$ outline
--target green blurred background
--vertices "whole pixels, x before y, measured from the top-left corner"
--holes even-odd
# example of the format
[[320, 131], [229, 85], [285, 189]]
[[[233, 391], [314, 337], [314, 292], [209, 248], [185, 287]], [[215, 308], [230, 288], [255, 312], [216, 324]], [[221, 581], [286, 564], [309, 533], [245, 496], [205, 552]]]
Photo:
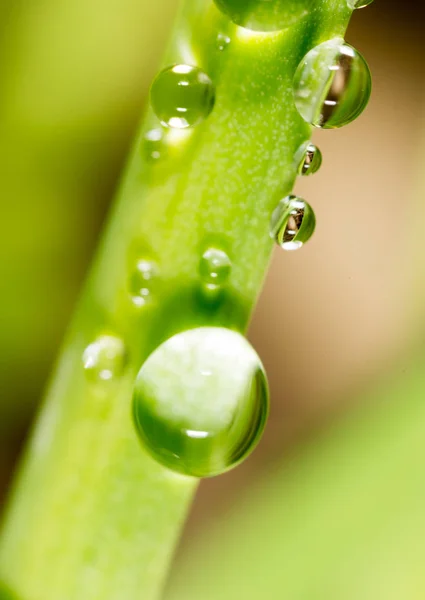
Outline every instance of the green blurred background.
[[[399, 370], [402, 375], [406, 359], [421, 340], [424, 325], [423, 262], [425, 247], [420, 229], [423, 212], [422, 152], [425, 147], [422, 40], [424, 7], [418, 0], [380, 1], [355, 14], [347, 39], [366, 56], [374, 76], [374, 91], [369, 110], [353, 125], [340, 131], [317, 132], [314, 139], [324, 152], [324, 165], [319, 175], [297, 184], [296, 191], [315, 207], [319, 225], [313, 241], [297, 254], [276, 253], [249, 335], [264, 361], [271, 381], [272, 413], [263, 443], [245, 465], [225, 476], [202, 483], [180, 549], [181, 557], [191, 544], [249, 495], [252, 485], [274, 464], [290, 461], [294, 452], [315, 440], [341, 413], [353, 410], [352, 405], [370, 400], [370, 386]], [[176, 8], [176, 0], [72, 0], [3, 0], [0, 6], [0, 158], [1, 185], [0, 286], [0, 495], [4, 499], [19, 452], [30, 426], [65, 331], [135, 131], [146, 104], [149, 84], [158, 66]]]

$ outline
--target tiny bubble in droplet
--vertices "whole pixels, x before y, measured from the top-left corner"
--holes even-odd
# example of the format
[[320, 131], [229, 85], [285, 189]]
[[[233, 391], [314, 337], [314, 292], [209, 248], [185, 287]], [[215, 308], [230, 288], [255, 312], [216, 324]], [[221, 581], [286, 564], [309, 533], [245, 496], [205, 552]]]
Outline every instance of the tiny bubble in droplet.
[[151, 260], [142, 258], [136, 261], [134, 268], [130, 274], [129, 287], [130, 295], [135, 306], [141, 307], [152, 301], [154, 295], [158, 285], [159, 270], [157, 264]]
[[148, 131], [145, 135], [143, 139], [142, 149], [145, 159], [149, 161], [157, 161], [164, 156], [165, 146], [164, 136], [164, 132], [161, 128], [156, 128]]
[[216, 46], [218, 50], [223, 51], [229, 46], [231, 42], [231, 38], [223, 33], [219, 33], [217, 36], [216, 41]]
[[289, 251], [296, 250], [302, 247], [312, 236], [314, 232], [316, 224], [315, 216], [313, 210], [309, 204], [302, 199], [296, 196], [291, 195], [281, 200], [272, 215], [270, 227], [270, 235], [282, 249]]
[[121, 339], [115, 336], [109, 335], [101, 335], [85, 349], [82, 357], [83, 365], [86, 375], [92, 382], [107, 382], [118, 378], [123, 372], [125, 368], [127, 356], [125, 345]]
[[211, 289], [215, 289], [221, 287], [226, 284], [231, 274], [232, 264], [229, 257], [226, 252], [218, 248], [210, 247], [202, 255], [199, 267], [200, 276], [203, 283]]

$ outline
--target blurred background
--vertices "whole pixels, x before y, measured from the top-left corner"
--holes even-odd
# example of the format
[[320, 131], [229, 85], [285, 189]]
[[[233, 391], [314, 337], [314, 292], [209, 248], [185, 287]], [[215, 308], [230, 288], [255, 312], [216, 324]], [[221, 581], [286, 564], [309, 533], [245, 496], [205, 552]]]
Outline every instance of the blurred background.
[[[222, 522], [272, 464], [283, 464], [307, 444], [311, 445], [340, 415], [354, 410], [355, 405], [370, 401], [370, 389], [398, 369], [402, 375], [408, 357], [420, 343], [425, 331], [424, 288], [425, 239], [421, 232], [425, 183], [422, 159], [425, 148], [424, 93], [422, 46], [424, 6], [419, 0], [379, 1], [355, 14], [346, 39], [366, 56], [373, 74], [374, 90], [369, 108], [356, 123], [340, 131], [315, 132], [315, 141], [322, 149], [325, 161], [320, 174], [297, 183], [296, 191], [315, 207], [319, 226], [312, 242], [297, 254], [276, 253], [249, 334], [265, 364], [271, 382], [272, 412], [264, 440], [250, 460], [231, 474], [202, 483], [176, 558], [176, 566], [207, 529]], [[0, 6], [0, 167], [2, 189], [0, 230], [0, 491], [3, 502], [20, 452], [56, 356], [146, 101], [149, 84], [158, 66], [176, 8], [176, 0], [108, 0], [3, 0]]]

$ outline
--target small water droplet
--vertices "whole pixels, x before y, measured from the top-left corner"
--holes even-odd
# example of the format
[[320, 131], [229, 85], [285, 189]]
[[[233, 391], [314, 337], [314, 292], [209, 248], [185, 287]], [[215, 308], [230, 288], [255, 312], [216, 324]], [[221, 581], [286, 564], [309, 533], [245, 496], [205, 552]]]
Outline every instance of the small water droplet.
[[323, 159], [322, 154], [319, 148], [313, 144], [308, 142], [307, 144], [303, 144], [299, 150], [296, 155], [296, 159], [298, 167], [298, 174], [304, 176], [308, 176], [313, 174], [317, 172], [320, 168], [322, 164]]
[[222, 51], [226, 49], [229, 45], [231, 42], [231, 38], [224, 34], [220, 33], [217, 35], [216, 42], [216, 46], [218, 50]]
[[365, 7], [369, 5], [374, 1], [372, 0], [347, 0], [348, 4], [349, 7], [353, 9], [360, 9]]
[[182, 64], [169, 67], [160, 72], [155, 79], [151, 88], [151, 103], [155, 113], [163, 125], [173, 128], [182, 129], [195, 126], [202, 122], [212, 111], [215, 100], [215, 89], [210, 77], [199, 68]]
[[357, 118], [367, 106], [371, 92], [371, 77], [369, 69], [365, 60], [355, 49], [338, 38], [321, 44], [310, 51], [301, 62], [296, 72], [294, 80], [294, 93], [295, 103], [300, 114], [305, 121], [316, 127], [328, 129], [341, 127], [348, 124]]
[[167, 340], [153, 352], [143, 365], [136, 380], [133, 401], [133, 412], [137, 431], [146, 448], [156, 460], [172, 470], [194, 477], [207, 477], [220, 474], [237, 465], [252, 451], [262, 434], [268, 413], [268, 389], [266, 377], [259, 357], [244, 337], [237, 333], [224, 328], [203, 327], [180, 333]]
[[226, 252], [217, 248], [208, 248], [202, 255], [199, 268], [201, 279], [206, 286], [215, 288], [223, 286], [229, 278], [232, 266], [231, 262]]
[[124, 343], [120, 338], [110, 335], [101, 335], [85, 349], [82, 359], [86, 375], [89, 379], [95, 382], [107, 382], [115, 379], [121, 375], [125, 368], [127, 356], [126, 355], [126, 349]]
[[164, 156], [165, 143], [164, 145], [164, 134], [163, 129], [157, 128], [149, 131], [145, 134], [143, 142], [143, 146], [142, 150], [146, 160], [156, 161]]
[[293, 0], [288, 11], [288, 0], [215, 0], [217, 7], [235, 23], [240, 26], [249, 30], [259, 32], [269, 32], [282, 30], [288, 27], [305, 14], [306, 9], [311, 5], [311, 0]]
[[290, 195], [283, 199], [272, 214], [270, 230], [270, 235], [277, 243], [282, 248], [289, 251], [298, 249], [311, 238], [314, 232], [316, 224], [315, 216], [312, 207], [302, 199], [296, 196]]
[[159, 269], [157, 265], [154, 261], [145, 259], [139, 259], [136, 263], [134, 270], [131, 274], [129, 283], [130, 293], [133, 302], [137, 307], [145, 306], [148, 302], [152, 301], [152, 297], [156, 289], [158, 282]]

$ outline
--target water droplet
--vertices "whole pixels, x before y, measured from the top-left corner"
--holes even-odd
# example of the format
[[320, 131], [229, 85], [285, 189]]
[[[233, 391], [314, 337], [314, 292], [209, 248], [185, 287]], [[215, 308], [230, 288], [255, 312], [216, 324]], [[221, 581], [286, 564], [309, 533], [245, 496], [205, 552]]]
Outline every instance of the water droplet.
[[232, 266], [231, 262], [227, 254], [222, 250], [215, 248], [209, 248], [204, 253], [201, 258], [199, 269], [202, 280], [207, 286], [215, 288], [223, 286], [227, 281], [230, 275]]
[[222, 51], [226, 49], [229, 45], [231, 42], [231, 38], [224, 34], [220, 33], [217, 35], [216, 42], [216, 46], [218, 50]]
[[153, 110], [163, 125], [173, 128], [182, 129], [195, 126], [202, 122], [212, 111], [215, 99], [215, 90], [211, 79], [201, 69], [192, 66], [179, 64], [166, 68], [157, 75], [151, 87], [151, 99]]
[[131, 274], [129, 284], [130, 292], [133, 302], [136, 306], [144, 306], [151, 300], [157, 286], [158, 282], [159, 269], [156, 263], [150, 260], [144, 259], [139, 259], [136, 264], [134, 270]]
[[319, 148], [313, 144], [308, 142], [308, 143], [302, 145], [296, 155], [296, 159], [298, 167], [298, 174], [304, 176], [308, 176], [313, 174], [317, 172], [320, 168], [322, 164], [323, 157], [321, 152]]
[[164, 134], [163, 129], [157, 128], [149, 131], [145, 134], [143, 142], [143, 152], [146, 159], [152, 161], [156, 161], [163, 157], [164, 153]]
[[288, 0], [215, 0], [216, 6], [236, 24], [250, 30], [260, 32], [267, 32], [283, 30], [290, 26], [297, 20], [304, 15], [306, 10], [311, 4], [311, 0], [294, 0], [290, 1], [290, 6], [288, 11]]
[[138, 433], [145, 446], [155, 459], [170, 469], [193, 477], [207, 477], [220, 474], [237, 465], [253, 450], [263, 431], [268, 412], [268, 389], [266, 377], [259, 357], [244, 337], [240, 334], [224, 328], [204, 327], [180, 333], [167, 340], [153, 352], [143, 365], [136, 379], [133, 402], [133, 412]]
[[371, 77], [369, 69], [363, 57], [353, 48], [338, 38], [324, 43], [311, 50], [300, 63], [294, 78], [294, 93], [295, 103], [299, 112], [303, 119], [312, 125], [321, 128], [329, 129], [341, 127], [350, 123], [360, 115], [368, 104], [371, 92]]
[[96, 383], [100, 381], [107, 382], [113, 380], [120, 376], [124, 371], [127, 359], [126, 350], [124, 343], [120, 338], [110, 335], [101, 335], [85, 349], [82, 359], [85, 372], [88, 378]]
[[353, 9], [360, 9], [365, 7], [369, 5], [374, 1], [372, 0], [347, 0], [348, 4], [349, 7]]
[[302, 199], [296, 196], [290, 195], [283, 199], [278, 205], [272, 215], [270, 233], [280, 247], [286, 250], [297, 250], [312, 237], [316, 224], [315, 216], [312, 207]]

